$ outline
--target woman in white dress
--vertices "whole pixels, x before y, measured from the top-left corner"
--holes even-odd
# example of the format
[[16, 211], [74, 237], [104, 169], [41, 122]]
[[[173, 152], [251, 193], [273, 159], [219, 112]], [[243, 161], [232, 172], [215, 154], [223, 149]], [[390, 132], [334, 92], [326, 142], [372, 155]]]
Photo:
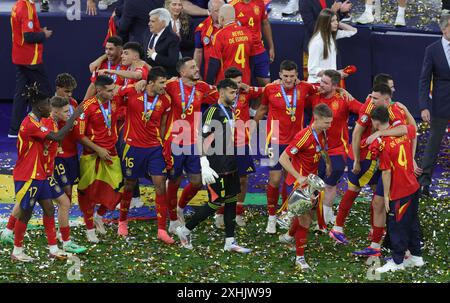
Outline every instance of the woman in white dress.
[[[357, 29], [347, 24], [339, 22], [336, 14], [330, 9], [323, 9], [320, 14], [316, 22], [315, 29], [309, 44], [308, 73], [308, 83], [319, 83], [322, 75], [325, 70], [330, 69], [337, 70], [336, 58], [337, 56], [336, 40], [342, 38], [351, 37], [357, 33]], [[344, 70], [338, 70], [343, 78], [349, 76], [342, 71]]]

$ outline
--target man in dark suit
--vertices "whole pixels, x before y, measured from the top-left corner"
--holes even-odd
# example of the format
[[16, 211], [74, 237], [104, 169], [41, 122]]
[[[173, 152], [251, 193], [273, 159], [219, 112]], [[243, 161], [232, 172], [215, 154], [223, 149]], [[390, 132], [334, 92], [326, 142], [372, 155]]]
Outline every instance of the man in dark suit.
[[146, 31], [147, 33], [148, 16], [149, 12], [153, 10], [164, 6], [164, 0], [124, 0], [123, 6], [121, 9], [117, 8], [116, 11], [115, 21], [119, 36], [122, 38], [124, 43], [131, 41], [143, 44]]
[[[421, 186], [421, 191], [423, 195], [429, 195], [429, 188], [431, 181], [433, 170], [441, 144], [444, 135], [450, 118], [450, 16], [448, 13], [441, 16], [440, 27], [443, 34], [442, 39], [430, 45], [426, 48], [421, 75], [419, 82], [419, 101], [421, 112], [422, 121], [430, 123], [430, 136], [425, 149], [421, 167], [423, 172], [419, 179]], [[431, 83], [432, 81], [432, 98], [429, 97]]]
[[180, 58], [180, 41], [178, 36], [173, 31], [170, 25], [171, 17], [169, 11], [164, 8], [154, 9], [149, 13], [150, 19], [148, 24], [150, 31], [144, 41], [144, 47], [146, 51], [146, 60], [149, 65], [154, 66], [160, 66], [164, 67], [170, 76], [177, 76], [178, 74], [176, 70], [176, 64]]

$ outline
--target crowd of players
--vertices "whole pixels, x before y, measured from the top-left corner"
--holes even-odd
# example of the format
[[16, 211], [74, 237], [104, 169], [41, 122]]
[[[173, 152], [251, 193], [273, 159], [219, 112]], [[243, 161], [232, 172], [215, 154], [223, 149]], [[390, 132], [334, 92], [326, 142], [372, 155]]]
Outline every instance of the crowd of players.
[[[222, 28], [216, 31], [207, 72], [203, 73], [207, 82], [202, 81], [198, 64], [193, 58], [185, 57], [176, 62], [177, 77], [170, 77], [162, 66], [149, 66], [142, 58], [142, 46], [135, 42], [122, 43], [119, 37], [109, 37], [105, 47], [105, 54], [90, 64], [92, 78], [84, 99], [79, 105], [71, 96], [78, 83], [71, 75], [64, 73], [57, 76], [55, 96], [49, 98], [34, 85], [27, 88], [27, 94], [32, 110], [21, 123], [17, 141], [18, 159], [13, 173], [17, 202], [1, 235], [4, 242], [13, 244], [12, 259], [24, 262], [34, 261], [23, 249], [24, 235], [36, 201], [43, 207], [43, 220], [51, 258], [66, 259], [68, 253], [83, 253], [87, 249], [70, 238], [69, 216], [73, 187], [77, 184], [78, 202], [84, 218], [88, 243], [99, 243], [98, 234], [107, 233], [102, 216], [120, 206], [117, 234], [122, 237], [128, 237], [128, 209], [140, 178], [150, 178], [154, 186], [157, 217], [157, 238], [169, 246], [176, 242], [171, 235], [176, 235], [184, 248], [193, 249], [191, 235], [196, 226], [214, 214], [216, 225], [225, 229], [224, 251], [248, 253], [252, 250], [239, 245], [235, 238], [235, 225], [246, 228], [244, 205], [249, 175], [256, 171], [249, 142], [260, 121], [267, 119], [267, 136], [265, 152], [272, 160], [267, 188], [267, 234], [277, 234], [277, 212], [286, 210], [288, 193], [296, 188], [305, 186], [308, 174], [318, 175], [326, 182], [326, 189], [312, 204], [311, 211], [294, 219], [288, 232], [279, 236], [279, 241], [296, 250], [296, 266], [302, 269], [309, 268], [304, 256], [310, 226], [329, 235], [337, 244], [346, 245], [350, 243], [344, 233], [344, 225], [353, 203], [364, 185], [373, 186], [373, 198], [370, 209], [370, 246], [353, 254], [361, 256], [380, 256], [383, 238], [393, 254], [391, 259], [377, 271], [401, 270], [408, 266], [423, 266], [420, 229], [417, 213], [419, 185], [415, 176], [421, 172], [414, 159], [416, 143], [416, 123], [405, 106], [392, 100], [394, 81], [389, 75], [381, 74], [375, 77], [373, 87], [364, 103], [360, 103], [341, 87], [341, 72], [330, 69], [321, 72], [319, 83], [309, 83], [299, 80], [297, 64], [285, 59], [279, 68], [279, 79], [262, 87], [251, 86], [250, 53], [255, 54], [255, 33], [234, 21], [235, 7], [224, 4], [220, 9]], [[188, 222], [184, 217], [184, 208], [204, 185], [208, 191], [208, 202], [197, 209]], [[343, 175], [348, 166], [348, 188], [341, 200], [335, 218], [332, 207], [336, 194], [336, 186]], [[270, 54], [263, 51], [258, 64], [260, 78], [266, 82]], [[350, 146], [348, 119], [351, 113], [358, 115]], [[59, 233], [55, 227], [53, 200], [58, 203]], [[189, 182], [178, 198], [178, 190], [184, 174], [188, 176]], [[305, 112], [312, 110], [312, 122], [306, 125]], [[78, 158], [78, 144], [82, 145], [82, 157]], [[283, 202], [282, 208], [278, 211], [280, 194]], [[252, 118], [250, 107], [258, 109]], [[62, 250], [58, 246], [58, 237], [62, 243]]]

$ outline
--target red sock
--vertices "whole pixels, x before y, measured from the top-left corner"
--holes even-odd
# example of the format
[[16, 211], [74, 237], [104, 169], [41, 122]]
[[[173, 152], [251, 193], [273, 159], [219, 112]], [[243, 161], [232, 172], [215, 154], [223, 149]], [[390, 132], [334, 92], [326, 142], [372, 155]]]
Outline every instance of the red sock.
[[307, 237], [308, 231], [309, 229], [304, 227], [299, 224], [298, 225], [295, 235], [296, 245], [296, 256], [304, 256], [304, 253], [307, 242]]
[[351, 208], [355, 200], [359, 194], [359, 192], [351, 191], [352, 190], [347, 190], [342, 198], [340, 202], [336, 219], [336, 226], [343, 227], [345, 223], [345, 221], [349, 214]]
[[282, 184], [281, 192], [282, 202], [283, 203], [287, 200], [288, 196], [287, 189], [287, 185], [284, 181]]
[[7, 229], [12, 231], [13, 229], [14, 231], [15, 224], [17, 220], [13, 215], [10, 215], [6, 226]]
[[106, 213], [108, 209], [103, 205], [99, 205], [101, 206], [97, 209], [97, 214], [100, 216], [104, 216]]
[[167, 188], [166, 197], [166, 202], [168, 206], [169, 210], [169, 216], [171, 221], [173, 221], [177, 220], [177, 211], [176, 213], [177, 207], [177, 195], [179, 186], [175, 183], [169, 180]]
[[61, 227], [59, 228], [61, 235], [63, 241], [66, 242], [70, 240], [70, 226], [65, 226], [67, 227]]
[[274, 187], [269, 184], [267, 186], [267, 202], [268, 212], [270, 216], [272, 216], [276, 215], [277, 208], [278, 204], [279, 194], [279, 189]]
[[199, 191], [200, 187], [195, 187], [190, 183], [183, 189], [182, 194], [178, 203], [178, 206], [181, 208], [185, 208], [186, 206], [190, 201], [197, 193]]
[[236, 205], [236, 215], [238, 215], [242, 216], [244, 213], [244, 207], [243, 203], [239, 202]]
[[166, 230], [167, 212], [166, 195], [160, 195], [156, 194], [155, 205], [156, 205], [157, 217], [158, 225], [158, 229], [161, 229]]
[[85, 223], [87, 231], [88, 230], [94, 229], [93, 214], [93, 209], [88, 210], [90, 211], [83, 212], [83, 216]]
[[384, 228], [382, 227], [373, 226], [373, 229], [372, 242], [379, 243], [381, 243], [384, 232]]
[[223, 215], [224, 213], [224, 206], [222, 206], [218, 208], [216, 212], [217, 215]]
[[48, 245], [50, 246], [55, 245], [57, 244], [56, 231], [55, 224], [55, 220], [53, 216], [51, 217], [45, 216], [44, 214], [43, 219], [43, 221], [45, 232], [47, 236]]
[[126, 221], [127, 219], [127, 217], [130, 206], [133, 193], [132, 191], [124, 191], [122, 195], [122, 198], [120, 202], [120, 210], [119, 221]]
[[299, 221], [298, 217], [294, 217], [293, 222], [292, 220], [291, 226], [288, 233], [290, 235], [288, 236], [294, 237], [299, 225]]
[[18, 247], [22, 247], [23, 245], [24, 236], [27, 228], [27, 224], [19, 220], [17, 220], [14, 227], [14, 246]]

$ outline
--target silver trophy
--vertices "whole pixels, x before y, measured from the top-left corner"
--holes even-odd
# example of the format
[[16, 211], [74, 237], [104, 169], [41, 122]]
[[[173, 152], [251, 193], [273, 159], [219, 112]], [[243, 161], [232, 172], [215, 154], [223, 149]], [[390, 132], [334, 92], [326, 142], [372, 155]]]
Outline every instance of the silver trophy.
[[281, 229], [289, 229], [293, 218], [303, 214], [307, 213], [316, 206], [320, 193], [324, 190], [325, 184], [323, 180], [318, 176], [313, 174], [309, 174], [306, 181], [307, 185], [303, 188], [298, 187], [298, 188], [292, 191], [288, 198], [288, 210], [283, 214], [277, 218], [277, 222]]

